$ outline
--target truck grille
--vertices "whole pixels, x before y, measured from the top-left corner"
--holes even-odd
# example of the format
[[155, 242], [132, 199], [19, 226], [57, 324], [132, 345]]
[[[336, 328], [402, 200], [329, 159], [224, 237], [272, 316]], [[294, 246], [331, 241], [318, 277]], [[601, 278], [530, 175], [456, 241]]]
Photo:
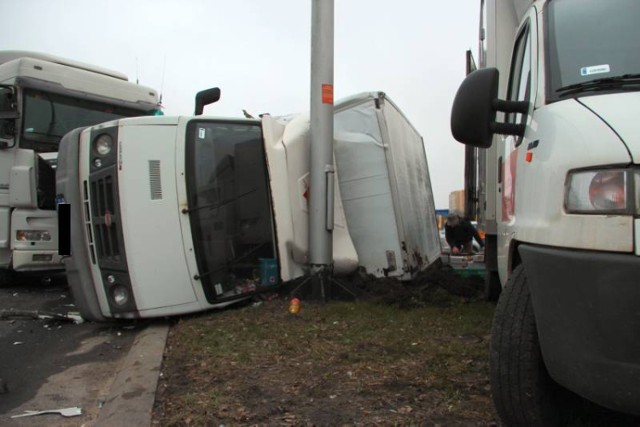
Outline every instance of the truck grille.
[[93, 227], [93, 237], [100, 266], [114, 268], [122, 267], [125, 263], [121, 238], [121, 229], [119, 209], [116, 203], [116, 182], [114, 176], [110, 174], [100, 174], [100, 176], [93, 176], [90, 182], [91, 208]]
[[88, 192], [88, 184], [85, 179], [83, 182], [83, 189], [84, 223], [86, 228], [91, 260], [92, 264], [96, 264], [95, 246], [93, 237], [93, 233], [91, 227], [91, 219], [89, 199]]

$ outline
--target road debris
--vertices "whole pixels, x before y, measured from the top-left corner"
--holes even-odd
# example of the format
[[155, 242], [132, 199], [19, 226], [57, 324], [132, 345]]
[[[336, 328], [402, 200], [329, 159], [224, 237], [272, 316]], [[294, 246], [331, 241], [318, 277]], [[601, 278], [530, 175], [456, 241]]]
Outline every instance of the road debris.
[[293, 298], [291, 301], [288, 309], [289, 313], [294, 314], [298, 314], [300, 311], [301, 305], [301, 301], [297, 298]]
[[0, 320], [8, 320], [16, 318], [27, 318], [39, 320], [48, 320], [52, 319], [59, 320], [71, 321], [76, 324], [84, 323], [84, 320], [78, 312], [69, 312], [66, 314], [33, 310], [19, 310], [9, 309], [7, 310], [0, 310]]
[[23, 411], [26, 413], [11, 416], [11, 418], [15, 418], [32, 416], [44, 414], [53, 414], [57, 413], [65, 417], [70, 417], [82, 415], [82, 409], [79, 407], [71, 407], [65, 408], [48, 410], [34, 411], [29, 410]]

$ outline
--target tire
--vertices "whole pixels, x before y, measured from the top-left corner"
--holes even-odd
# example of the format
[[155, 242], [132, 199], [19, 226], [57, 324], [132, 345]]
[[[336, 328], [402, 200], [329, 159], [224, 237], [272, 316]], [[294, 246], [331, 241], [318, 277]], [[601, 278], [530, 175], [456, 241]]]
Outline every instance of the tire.
[[521, 264], [513, 272], [498, 301], [493, 321], [490, 358], [490, 377], [493, 402], [500, 418], [505, 426], [542, 426], [546, 427], [564, 425], [580, 411], [581, 399], [563, 388], [552, 380], [545, 367], [539, 343], [532, 303], [524, 270]]
[[500, 281], [499, 275], [497, 271], [493, 271], [487, 270], [485, 275], [484, 290], [484, 299], [487, 301], [494, 302], [498, 301], [498, 299], [502, 291], [502, 287]]

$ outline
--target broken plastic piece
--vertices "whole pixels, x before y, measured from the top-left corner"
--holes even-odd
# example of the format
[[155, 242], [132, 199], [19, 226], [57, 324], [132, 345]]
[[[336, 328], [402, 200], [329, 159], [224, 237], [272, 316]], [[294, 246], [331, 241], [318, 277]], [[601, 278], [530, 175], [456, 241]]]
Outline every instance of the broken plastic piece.
[[44, 414], [51, 414], [56, 413], [61, 415], [65, 417], [70, 417], [82, 415], [82, 409], [79, 407], [72, 407], [66, 408], [47, 410], [37, 411], [29, 411], [31, 410], [23, 411], [26, 413], [12, 416], [10, 418], [15, 418], [31, 416], [39, 415]]
[[69, 312], [66, 314], [47, 312], [35, 310], [31, 311], [25, 310], [15, 310], [11, 309], [9, 310], [0, 310], [0, 320], [7, 320], [13, 318], [28, 318], [44, 320], [50, 319], [71, 321], [76, 324], [80, 324], [84, 322], [84, 320], [78, 312]]

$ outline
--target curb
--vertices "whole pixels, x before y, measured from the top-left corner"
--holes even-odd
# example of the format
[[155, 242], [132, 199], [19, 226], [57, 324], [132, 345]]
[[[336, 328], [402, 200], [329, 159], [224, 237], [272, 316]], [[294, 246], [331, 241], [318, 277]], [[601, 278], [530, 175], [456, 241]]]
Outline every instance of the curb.
[[112, 385], [109, 395], [100, 411], [95, 426], [103, 427], [133, 425], [138, 426], [150, 426], [152, 413], [164, 350], [169, 327], [167, 323], [147, 327], [136, 337], [129, 352], [123, 361]]

